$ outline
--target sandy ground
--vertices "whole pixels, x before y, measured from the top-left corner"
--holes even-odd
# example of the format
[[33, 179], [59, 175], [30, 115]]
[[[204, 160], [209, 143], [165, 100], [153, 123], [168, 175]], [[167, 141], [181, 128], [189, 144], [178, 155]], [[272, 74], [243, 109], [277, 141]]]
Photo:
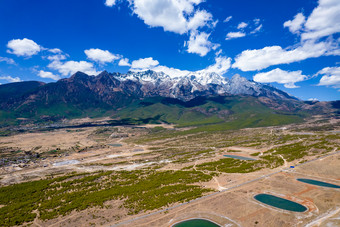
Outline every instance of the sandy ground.
[[97, 144], [97, 142], [87, 137], [96, 129], [94, 128], [86, 128], [78, 131], [74, 129], [67, 131], [66, 129], [56, 130], [50, 132], [28, 133], [20, 134], [8, 137], [4, 137], [0, 138], [0, 147], [10, 147], [19, 148], [26, 151], [32, 150], [36, 149], [41, 152], [52, 150], [58, 148], [66, 150], [76, 146], [83, 147], [87, 147], [92, 146]]

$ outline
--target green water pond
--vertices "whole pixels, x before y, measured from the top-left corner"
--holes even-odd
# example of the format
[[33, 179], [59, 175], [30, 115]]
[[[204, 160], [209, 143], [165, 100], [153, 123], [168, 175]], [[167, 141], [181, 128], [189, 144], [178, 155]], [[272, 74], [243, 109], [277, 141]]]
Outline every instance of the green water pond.
[[324, 182], [310, 179], [302, 178], [298, 178], [297, 180], [304, 183], [320, 186], [325, 187], [336, 188], [340, 188], [340, 186], [337, 185]]
[[237, 159], [244, 160], [257, 160], [255, 159], [246, 157], [234, 155], [224, 155], [225, 157]]
[[220, 226], [208, 220], [204, 219], [189, 219], [191, 220], [186, 220], [182, 222], [176, 224], [171, 227], [220, 227]]
[[308, 209], [304, 206], [298, 203], [279, 197], [267, 194], [259, 194], [254, 197], [254, 198], [259, 201], [265, 204], [278, 208], [290, 211], [299, 212], [303, 212], [307, 210]]
[[121, 147], [123, 145], [121, 144], [108, 144], [109, 146], [116, 147]]

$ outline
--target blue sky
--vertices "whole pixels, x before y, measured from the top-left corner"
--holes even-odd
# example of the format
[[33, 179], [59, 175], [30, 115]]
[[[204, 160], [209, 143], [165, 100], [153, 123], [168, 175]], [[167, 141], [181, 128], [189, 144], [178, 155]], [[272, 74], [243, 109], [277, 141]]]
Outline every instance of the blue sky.
[[340, 0], [305, 0], [301, 1], [291, 0], [239, 0], [235, 1], [215, 0], [75, 0], [2, 0], [0, 6], [0, 83], [33, 80], [49, 82], [68, 77], [78, 70], [95, 75], [103, 70], [125, 73], [129, 70], [140, 70], [151, 69], [168, 73], [177, 73], [201, 70], [215, 71], [230, 78], [237, 73], [245, 77], [259, 82], [268, 83], [302, 99], [335, 100], [340, 99]]

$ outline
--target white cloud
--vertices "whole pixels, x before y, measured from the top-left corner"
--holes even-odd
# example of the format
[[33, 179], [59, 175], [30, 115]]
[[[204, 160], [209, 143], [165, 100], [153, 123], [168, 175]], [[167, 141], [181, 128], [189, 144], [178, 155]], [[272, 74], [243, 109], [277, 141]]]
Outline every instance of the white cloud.
[[226, 36], [226, 40], [228, 40], [242, 37], [246, 36], [246, 34], [242, 32], [229, 32]]
[[303, 75], [301, 70], [295, 71], [285, 71], [278, 68], [275, 69], [268, 72], [260, 73], [256, 74], [253, 78], [254, 81], [262, 83], [269, 83], [276, 82], [282, 84], [287, 88], [296, 88], [299, 87], [294, 84], [297, 82], [303, 81], [307, 79], [307, 76]]
[[[250, 34], [254, 34], [258, 32], [262, 29], [262, 24], [260, 24], [261, 19], [256, 18], [255, 19], [254, 18], [250, 27], [249, 24], [244, 22], [239, 23], [237, 27], [238, 31], [234, 32], [231, 32], [227, 33], [225, 40], [229, 40], [237, 38], [245, 37], [245, 36]], [[256, 27], [255, 29], [252, 28]], [[252, 31], [249, 30], [253, 29]]]
[[185, 46], [189, 46], [187, 52], [199, 54], [201, 56], [205, 56], [210, 50], [218, 47], [220, 45], [214, 44], [207, 40], [208, 35], [204, 32], [200, 32], [200, 29], [204, 27], [210, 28], [214, 28], [218, 22], [218, 20], [214, 21], [211, 13], [197, 7], [201, 3], [206, 1], [204, 0], [127, 0], [132, 11], [147, 25], [151, 27], [160, 27], [167, 31], [173, 32], [179, 34], [190, 34], [190, 41], [185, 42]]
[[[158, 65], [158, 61], [157, 60], [153, 65], [155, 66], [153, 66], [149, 64], [145, 64], [149, 67], [141, 67], [141, 66], [137, 69], [131, 68], [131, 71], [143, 71], [147, 69], [150, 69], [156, 72], [162, 72], [171, 77], [180, 77], [188, 75], [191, 73], [210, 73], [214, 72], [221, 75], [225, 74], [227, 72], [231, 65], [231, 58], [228, 58], [224, 56], [218, 56], [216, 57], [215, 58], [215, 63], [209, 66], [204, 69], [196, 71], [182, 70], [174, 68], [161, 65]], [[156, 60], [152, 59], [147, 60], [151, 62]]]
[[111, 7], [116, 4], [116, 0], [106, 0], [105, 3], [106, 6]]
[[188, 74], [192, 72], [187, 70], [182, 70], [170, 67], [164, 66], [157, 66], [151, 69], [156, 72], [162, 72], [171, 77], [180, 77], [188, 75]]
[[93, 61], [98, 62], [102, 64], [108, 63], [118, 59], [121, 57], [119, 55], [115, 55], [111, 53], [107, 50], [102, 50], [97, 48], [97, 49], [92, 48], [84, 51], [88, 58]]
[[332, 52], [336, 47], [332, 41], [329, 41], [316, 43], [313, 41], [306, 41], [299, 46], [291, 49], [283, 49], [279, 46], [272, 46], [264, 47], [263, 49], [247, 50], [244, 51], [235, 58], [235, 63], [231, 66], [234, 68], [238, 68], [244, 71], [249, 71], [260, 70], [268, 67], [274, 65], [285, 64], [299, 61], [304, 60], [308, 58], [312, 58], [319, 57], [323, 55], [335, 54], [338, 52]]
[[7, 62], [5, 63], [15, 65], [16, 64], [14, 60], [10, 58], [5, 57], [1, 57], [0, 55], [0, 62]]
[[231, 58], [228, 58], [223, 56], [219, 56], [215, 58], [215, 64], [211, 65], [206, 68], [202, 70], [199, 71], [203, 72], [214, 72], [221, 75], [225, 74], [231, 66]]
[[232, 16], [228, 16], [223, 22], [225, 23], [229, 22], [232, 18]]
[[47, 78], [55, 80], [59, 80], [61, 78], [58, 76], [53, 74], [53, 73], [41, 70], [40, 70], [38, 74], [39, 77], [43, 78]]
[[57, 55], [47, 56], [47, 58], [48, 60], [53, 61], [59, 61], [64, 60], [66, 59], [68, 55], [62, 54], [55, 54]]
[[[203, 27], [207, 25], [214, 28], [217, 22], [213, 22], [211, 14], [204, 10], [199, 10], [201, 11], [196, 11], [196, 12], [193, 17], [189, 19], [187, 26], [189, 31], [190, 30], [196, 30], [201, 27]], [[213, 23], [208, 23], [211, 22]]]
[[55, 54], [59, 54], [63, 52], [61, 50], [57, 48], [52, 48], [54, 49], [48, 49], [48, 51]]
[[57, 61], [53, 61], [47, 66], [51, 69], [57, 70], [58, 72], [64, 76], [72, 75], [73, 74], [79, 71], [83, 72], [89, 75], [97, 75], [99, 72], [96, 71], [92, 63], [84, 61], [78, 61], [80, 62], [74, 61], [69, 61], [63, 62], [56, 60]]
[[165, 31], [169, 31], [174, 32], [179, 34], [183, 34], [191, 30], [194, 30], [200, 27], [209, 26], [213, 25], [214, 21], [212, 21], [212, 15], [204, 10], [198, 10], [194, 7], [198, 5], [205, 0], [129, 0], [134, 13], [148, 25], [152, 27], [162, 27]]
[[158, 65], [159, 65], [159, 62], [157, 60], [153, 60], [153, 58], [151, 57], [147, 58], [141, 58], [138, 60], [134, 60], [131, 65], [131, 68], [135, 70], [142, 70], [149, 69]]
[[21, 82], [22, 80], [18, 77], [5, 76], [1, 76], [0, 79], [1, 80], [5, 80], [12, 83], [15, 82]]
[[[338, 37], [335, 41], [331, 35], [340, 32], [340, 0], [319, 0], [319, 5], [315, 8], [310, 16], [306, 19], [302, 13], [298, 13], [293, 20], [284, 22], [284, 27], [288, 27], [290, 31], [297, 34], [301, 34], [301, 42], [294, 47], [289, 47], [285, 49], [279, 46], [270, 46], [255, 50], [245, 50], [235, 58], [235, 62], [232, 67], [247, 71], [260, 70], [273, 65], [286, 64], [303, 60], [310, 58], [316, 58], [321, 56], [340, 55], [340, 47], [339, 49], [340, 40]], [[321, 41], [319, 39], [326, 36], [327, 38]]]
[[289, 20], [285, 22], [283, 26], [286, 27], [288, 27], [289, 31], [293, 33], [299, 33], [299, 32], [301, 29], [306, 20], [305, 21], [305, 17], [302, 13], [298, 13], [294, 18], [293, 20]]
[[308, 18], [305, 24], [305, 32], [301, 36], [302, 40], [311, 39], [318, 39], [322, 37], [328, 36], [340, 32], [340, 0], [319, 0], [319, 5], [314, 9], [312, 13]]
[[37, 54], [41, 50], [41, 46], [40, 46], [32, 40], [25, 38], [23, 39], [14, 39], [8, 42], [7, 47], [8, 48], [7, 52], [19, 56], [30, 57], [33, 55]]
[[340, 67], [326, 67], [319, 71], [316, 75], [323, 75], [318, 85], [321, 86], [331, 86], [335, 88], [340, 88]]
[[259, 18], [255, 18], [253, 21], [256, 27], [257, 26], [258, 26], [260, 22], [260, 19]]
[[187, 41], [184, 45], [188, 47], [187, 52], [190, 53], [194, 53], [199, 55], [202, 57], [206, 55], [207, 53], [213, 49], [215, 49], [220, 45], [211, 43], [208, 39], [210, 35], [204, 32], [198, 33], [193, 33], [195, 32], [191, 33], [189, 41]]
[[119, 61], [118, 65], [121, 66], [131, 66], [130, 62], [129, 64], [129, 59], [127, 58], [123, 58]]
[[243, 29], [247, 27], [249, 25], [247, 23], [243, 22], [242, 22], [238, 24], [237, 29]]
[[259, 26], [254, 29], [254, 30], [249, 33], [252, 34], [259, 32], [262, 28], [263, 26], [261, 23]]

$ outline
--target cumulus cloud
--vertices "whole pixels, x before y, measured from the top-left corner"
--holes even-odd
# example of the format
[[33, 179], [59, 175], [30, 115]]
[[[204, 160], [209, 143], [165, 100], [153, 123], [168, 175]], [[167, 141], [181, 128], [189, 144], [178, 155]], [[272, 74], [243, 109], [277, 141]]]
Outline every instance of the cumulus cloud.
[[230, 68], [231, 66], [231, 58], [230, 58], [223, 56], [217, 56], [215, 59], [215, 64], [211, 65], [206, 68], [202, 70], [199, 71], [202, 72], [214, 72], [221, 75], [225, 74]]
[[262, 83], [269, 83], [276, 82], [282, 84], [287, 88], [297, 88], [299, 87], [294, 84], [297, 82], [303, 81], [307, 79], [307, 75], [302, 75], [302, 71], [301, 70], [295, 71], [285, 71], [278, 68], [275, 69], [268, 72], [265, 72], [256, 74], [253, 78], [254, 81]]
[[328, 67], [324, 68], [317, 73], [316, 76], [321, 75], [323, 75], [318, 85], [321, 86], [331, 86], [335, 88], [340, 88], [340, 67]]
[[12, 83], [15, 82], [21, 82], [22, 80], [18, 77], [4, 76], [0, 76], [0, 80], [5, 80]]
[[128, 0], [131, 9], [145, 24], [151, 27], [160, 27], [167, 31], [179, 34], [190, 34], [190, 40], [184, 44], [189, 46], [188, 52], [198, 54], [201, 56], [205, 56], [207, 52], [208, 52], [215, 47], [211, 42], [204, 38], [210, 35], [199, 31], [204, 27], [209, 28], [214, 28], [219, 20], [214, 21], [211, 13], [203, 9], [198, 8], [199, 4], [206, 0]]
[[15, 65], [16, 64], [14, 60], [10, 58], [5, 57], [1, 57], [0, 55], [0, 62], [7, 62], [5, 63]]
[[202, 57], [206, 55], [207, 53], [213, 49], [215, 50], [215, 49], [220, 46], [211, 42], [208, 39], [210, 35], [204, 32], [200, 32], [202, 33], [193, 33], [190, 35], [190, 39], [185, 44], [186, 47], [187, 45], [187, 52], [190, 53], [194, 53], [199, 55]]
[[[138, 64], [139, 68], [131, 68], [131, 71], [143, 71], [149, 69], [150, 69], [156, 72], [162, 72], [171, 77], [180, 77], [188, 75], [192, 73], [211, 73], [213, 72], [222, 75], [226, 73], [230, 67], [231, 65], [231, 58], [230, 58], [223, 56], [216, 56], [215, 59], [215, 63], [209, 66], [204, 69], [196, 71], [182, 70], [174, 68], [161, 65], [159, 65], [158, 61], [148, 58], [149, 64], [144, 64], [148, 67], [144, 67], [144, 68], [139, 65]], [[153, 62], [152, 66], [150, 63], [152, 63]], [[141, 59], [137, 60], [140, 61]]]
[[232, 18], [232, 16], [228, 16], [223, 22], [225, 23], [229, 22]]
[[238, 24], [237, 29], [243, 29], [247, 27], [248, 25], [248, 23], [242, 22]]
[[314, 9], [312, 13], [308, 18], [305, 24], [305, 32], [301, 36], [302, 40], [311, 39], [318, 39], [322, 37], [328, 36], [340, 32], [340, 0], [319, 0], [319, 5]]
[[182, 70], [171, 67], [164, 66], [160, 66], [160, 65], [153, 68], [152, 69], [153, 71], [158, 72], [162, 72], [169, 76], [174, 78], [179, 77], [185, 76], [192, 72], [187, 70]]
[[116, 4], [116, 0], [106, 0], [105, 3], [106, 6], [111, 7]]
[[59, 80], [61, 78], [58, 76], [53, 74], [53, 73], [41, 70], [40, 70], [38, 74], [39, 77], [43, 78], [47, 78], [55, 80]]
[[152, 57], [147, 57], [149, 58], [141, 58], [138, 60], [134, 60], [131, 65], [131, 68], [135, 70], [142, 70], [149, 69], [158, 65], [159, 65], [159, 63], [158, 61], [153, 59]]
[[309, 16], [306, 21], [305, 17], [302, 13], [298, 13], [293, 20], [286, 21], [284, 24], [284, 27], [288, 27], [291, 32], [297, 34], [301, 34], [301, 41], [308, 40], [317, 40], [323, 37], [326, 37], [340, 32], [340, 1], [336, 0], [319, 0], [318, 5]]
[[323, 55], [336, 54], [336, 52], [331, 52], [337, 48], [332, 41], [328, 41], [315, 43], [314, 41], [306, 41], [301, 45], [291, 49], [283, 49], [279, 46], [271, 46], [265, 47], [261, 49], [249, 50], [244, 51], [235, 58], [235, 62], [232, 66], [233, 68], [237, 68], [243, 71], [249, 71], [260, 70], [268, 67], [274, 65], [285, 64], [294, 62], [304, 60], [308, 58], [312, 58], [319, 57]]
[[199, 10], [201, 11], [196, 11], [196, 12], [193, 17], [189, 20], [187, 25], [188, 29], [189, 30], [193, 30], [193, 31], [198, 29], [198, 28], [206, 26], [210, 22], [212, 22], [209, 26], [215, 27], [216, 23], [217, 22], [213, 22], [212, 15], [213, 14], [211, 14], [204, 10]]
[[[339, 47], [340, 39], [334, 40], [331, 35], [340, 32], [340, 1], [336, 0], [319, 0], [319, 4], [313, 11], [310, 16], [306, 19], [302, 13], [298, 13], [293, 19], [285, 22], [283, 27], [288, 27], [291, 32], [297, 34], [301, 34], [301, 42], [294, 47], [289, 47], [285, 49], [279, 46], [268, 46], [261, 49], [249, 50], [245, 50], [235, 58], [235, 62], [232, 67], [241, 69], [243, 71], [250, 71], [263, 69], [273, 65], [286, 64], [304, 60], [310, 58], [314, 58], [322, 56], [336, 55], [340, 55], [340, 49]], [[319, 38], [325, 38], [321, 42]]]
[[99, 72], [96, 71], [92, 63], [84, 61], [69, 61], [63, 62], [56, 60], [58, 61], [53, 61], [47, 66], [51, 69], [56, 70], [61, 74], [64, 76], [68, 76], [73, 74], [79, 71], [83, 72], [89, 75], [97, 75]]
[[166, 31], [174, 32], [179, 34], [183, 34], [191, 30], [194, 30], [200, 27], [209, 26], [213, 25], [215, 21], [212, 21], [212, 15], [208, 12], [204, 10], [201, 10], [194, 8], [199, 4], [205, 0], [129, 0], [132, 9], [134, 13], [148, 25], [152, 27], [162, 27]]
[[298, 13], [294, 18], [293, 20], [289, 20], [285, 22], [283, 26], [286, 27], [288, 27], [289, 31], [293, 33], [299, 33], [299, 32], [302, 28], [302, 27], [306, 20], [305, 21], [305, 17], [302, 13]]
[[129, 59], [127, 58], [123, 58], [119, 61], [118, 65], [121, 66], [131, 66], [130, 62], [129, 64]]
[[23, 39], [14, 39], [8, 42], [7, 47], [8, 48], [7, 52], [19, 56], [30, 57], [37, 54], [37, 53], [41, 51], [41, 46], [36, 43], [32, 40], [25, 38]]
[[228, 40], [236, 38], [238, 38], [246, 36], [246, 34], [242, 32], [229, 32], [226, 36], [226, 38], [224, 39]]
[[121, 56], [110, 53], [108, 50], [102, 50], [97, 48], [97, 49], [92, 48], [84, 51], [88, 58], [93, 61], [103, 64], [111, 62], [120, 58], [120, 57]]

